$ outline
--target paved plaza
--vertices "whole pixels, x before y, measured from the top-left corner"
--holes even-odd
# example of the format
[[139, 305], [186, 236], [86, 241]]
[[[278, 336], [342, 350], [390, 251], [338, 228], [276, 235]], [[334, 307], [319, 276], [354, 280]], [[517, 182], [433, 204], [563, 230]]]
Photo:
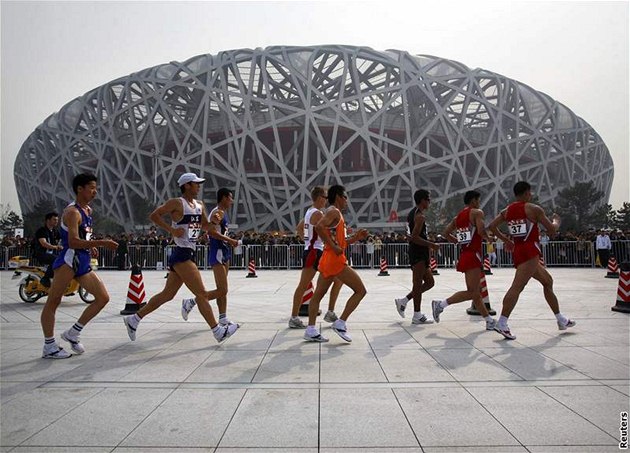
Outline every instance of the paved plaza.
[[[44, 300], [31, 305], [20, 301], [12, 272], [1, 272], [1, 452], [246, 452], [414, 452], [618, 452], [620, 413], [629, 410], [629, 314], [610, 311], [616, 300], [617, 280], [605, 278], [602, 269], [551, 269], [563, 313], [577, 321], [577, 326], [561, 333], [536, 281], [526, 289], [509, 322], [516, 341], [508, 341], [496, 332], [485, 331], [482, 319], [466, 315], [467, 302], [446, 309], [439, 324], [412, 326], [410, 316], [401, 320], [392, 301], [410, 290], [410, 270], [390, 270], [390, 277], [377, 277], [378, 270], [359, 271], [369, 292], [347, 325], [355, 341], [345, 344], [322, 319], [322, 333], [331, 340], [325, 344], [303, 342], [303, 331], [286, 328], [292, 297], [299, 271], [259, 271], [256, 279], [245, 278], [246, 270], [230, 272], [229, 316], [242, 325], [237, 334], [219, 346], [196, 308], [186, 323], [180, 317], [180, 303], [187, 290], [141, 323], [136, 342], [129, 341], [119, 311], [124, 308], [130, 272], [99, 271], [111, 294], [111, 303], [82, 333], [86, 353], [66, 360], [42, 360], [42, 336], [39, 319]], [[463, 286], [463, 276], [454, 271], [441, 269], [434, 288], [425, 295], [424, 311], [429, 314], [432, 297], [446, 297]], [[64, 298], [57, 315], [56, 335], [71, 326], [86, 305], [76, 296]], [[488, 278], [491, 306], [497, 310], [515, 271], [496, 268]], [[143, 278], [149, 296], [162, 289], [164, 272], [146, 271]], [[349, 293], [343, 288], [338, 305], [339, 314]], [[208, 287], [214, 287], [211, 271], [202, 272]]]

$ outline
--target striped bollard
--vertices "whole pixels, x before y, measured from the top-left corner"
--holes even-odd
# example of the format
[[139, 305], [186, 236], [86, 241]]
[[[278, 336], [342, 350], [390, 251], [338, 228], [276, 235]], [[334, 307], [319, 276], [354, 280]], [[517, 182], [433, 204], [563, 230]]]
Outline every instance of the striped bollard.
[[[481, 273], [480, 278], [480, 290], [483, 302], [489, 314], [493, 316], [496, 315], [496, 311], [491, 308], [487, 283], [484, 273]], [[467, 314], [476, 316], [480, 316], [481, 314], [475, 306], [473, 302], [471, 302], [471, 306], [466, 310]]]
[[432, 256], [431, 255], [430, 262], [430, 268], [433, 275], [439, 275], [437, 262], [435, 258]]
[[491, 268], [491, 265], [490, 260], [488, 256], [486, 256], [484, 260], [483, 267], [483, 273], [486, 275], [493, 275]]
[[136, 264], [132, 266], [131, 274], [125, 308], [119, 312], [122, 315], [128, 315], [138, 313], [136, 312], [147, 303], [144, 302], [145, 294], [142, 272], [140, 266]]
[[379, 274], [376, 275], [381, 276], [387, 276], [391, 275], [388, 273], [388, 266], [387, 261], [385, 257], [381, 257], [380, 262], [380, 270]]
[[617, 295], [616, 305], [610, 308], [612, 311], [616, 311], [626, 313], [630, 313], [630, 263], [626, 262], [621, 264], [618, 286]]
[[612, 255], [609, 259], [607, 269], [607, 274], [604, 278], [619, 278], [619, 266], [618, 266], [616, 258]]
[[249, 261], [248, 270], [249, 272], [246, 278], [257, 278], [256, 272], [256, 268], [254, 259], [252, 259]]

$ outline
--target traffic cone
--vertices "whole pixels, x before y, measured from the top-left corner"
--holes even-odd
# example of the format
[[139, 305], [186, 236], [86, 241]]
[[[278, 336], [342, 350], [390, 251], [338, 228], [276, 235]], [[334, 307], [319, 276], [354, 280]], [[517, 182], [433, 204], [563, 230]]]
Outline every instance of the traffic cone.
[[630, 313], [630, 263], [626, 262], [621, 264], [620, 271], [617, 295], [616, 305], [610, 308], [612, 311], [616, 311], [626, 313]]
[[136, 264], [132, 266], [131, 274], [125, 308], [119, 312], [122, 315], [128, 315], [138, 313], [136, 312], [147, 303], [144, 302], [145, 292], [142, 274], [140, 266]]
[[437, 263], [436, 259], [432, 256], [431, 255], [430, 262], [430, 268], [433, 275], [439, 275]]
[[388, 268], [387, 261], [385, 257], [381, 257], [380, 262], [380, 271], [378, 275], [379, 276], [390, 276], [390, 274], [388, 272]]
[[256, 271], [256, 267], [254, 259], [252, 259], [249, 261], [248, 270], [249, 272], [246, 278], [257, 278]]
[[546, 267], [544, 259], [545, 258], [541, 255], [539, 255], [539, 263], [542, 267]]
[[[308, 316], [309, 307], [309, 303], [314, 293], [314, 287], [312, 281], [310, 281], [304, 293], [302, 303], [300, 307], [298, 315], [301, 316]], [[317, 315], [321, 314], [321, 310], [319, 310]]]
[[619, 278], [619, 268], [615, 257], [611, 256], [609, 259], [608, 264], [608, 270], [607, 274], [604, 278]]
[[486, 256], [484, 260], [483, 267], [483, 273], [486, 275], [493, 275], [491, 268], [491, 265], [490, 260], [488, 256]]
[[[496, 311], [491, 308], [490, 304], [489, 295], [485, 274], [481, 273], [480, 280], [480, 290], [483, 302], [489, 314], [493, 316], [496, 315]], [[467, 314], [471, 315], [480, 316], [481, 314], [474, 305], [471, 301], [471, 307], [466, 310]]]

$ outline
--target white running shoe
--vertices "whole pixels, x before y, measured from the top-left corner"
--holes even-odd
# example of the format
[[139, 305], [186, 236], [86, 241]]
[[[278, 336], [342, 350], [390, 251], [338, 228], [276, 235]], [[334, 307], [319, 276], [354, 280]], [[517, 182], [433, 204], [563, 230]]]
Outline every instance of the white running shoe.
[[131, 323], [130, 322], [130, 318], [135, 315], [124, 316], [123, 319], [124, 323], [127, 329], [127, 332], [129, 337], [131, 341], [135, 341], [136, 339], [136, 328], [132, 327]]
[[567, 318], [567, 322], [565, 323], [563, 323], [559, 321], [557, 321], [557, 323], [559, 330], [567, 330], [567, 328], [572, 327], [576, 325], [576, 322]]
[[332, 326], [332, 330], [336, 332], [342, 339], [348, 342], [352, 342], [352, 338], [351, 337], [347, 331], [347, 327], [345, 326], [342, 327], [339, 322], [335, 322]]
[[444, 308], [440, 306], [441, 300], [433, 300], [432, 303], [432, 312], [433, 318], [437, 324], [438, 323], [440, 322], [440, 315], [444, 310]]
[[231, 336], [238, 330], [240, 326], [234, 323], [227, 325], [223, 325], [219, 324], [221, 329], [217, 332], [213, 332], [215, 339], [220, 343], [224, 341]]
[[508, 326], [506, 325], [503, 329], [497, 322], [494, 330], [498, 332], [503, 335], [506, 339], [511, 340], [517, 339], [516, 338], [516, 336], [511, 333]]
[[325, 315], [323, 319], [324, 319], [324, 321], [331, 323], [335, 322], [338, 318], [336, 314], [332, 310], [328, 310]]
[[182, 299], [182, 304], [181, 313], [182, 317], [186, 322], [188, 319], [188, 317], [190, 313], [196, 304], [195, 299], [192, 298]]
[[496, 325], [497, 327], [497, 322], [493, 317], [490, 321], [486, 321], [486, 330], [491, 331], [491, 330], [495, 330]]
[[430, 324], [434, 323], [434, 320], [430, 318], [423, 314], [421, 317], [416, 317], [415, 314], [412, 320], [412, 324], [416, 325], [421, 324]]
[[69, 335], [68, 331], [66, 331], [61, 334], [61, 338], [69, 343], [73, 352], [77, 354], [82, 354], [86, 351], [79, 339], [79, 337], [74, 338]]
[[42, 358], [51, 359], [63, 359], [71, 357], [72, 355], [63, 349], [62, 347], [58, 346], [57, 349], [48, 350], [45, 346], [42, 354]]
[[400, 299], [395, 299], [395, 304], [398, 314], [403, 318], [405, 318], [405, 313], [406, 305], [408, 301], [405, 297]]
[[293, 318], [290, 318], [288, 323], [288, 327], [294, 329], [304, 329], [307, 327], [299, 317], [294, 317], [296, 318], [291, 317]]
[[321, 343], [330, 341], [328, 340], [330, 339], [324, 337], [318, 332], [314, 335], [309, 335], [308, 332], [305, 332], [303, 339], [310, 342], [319, 342]]

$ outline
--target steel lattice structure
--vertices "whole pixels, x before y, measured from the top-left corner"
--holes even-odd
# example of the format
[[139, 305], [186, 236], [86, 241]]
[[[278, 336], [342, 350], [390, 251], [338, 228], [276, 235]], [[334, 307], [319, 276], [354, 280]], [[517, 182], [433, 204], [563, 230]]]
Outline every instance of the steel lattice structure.
[[412, 193], [418, 188], [429, 188], [435, 204], [473, 188], [482, 191], [485, 210], [494, 215], [511, 197], [513, 184], [520, 179], [531, 182], [541, 202], [553, 204], [559, 191], [578, 182], [591, 181], [609, 197], [613, 176], [613, 163], [605, 144], [592, 127], [562, 104], [524, 84], [484, 69], [471, 69], [458, 62], [430, 56], [414, 56], [401, 50], [375, 51], [370, 48], [333, 45], [232, 50], [153, 67], [107, 83], [70, 102], [38, 126], [22, 146], [15, 164], [15, 178], [22, 212], [28, 212], [39, 200], [50, 199], [61, 207], [72, 197], [71, 178], [77, 172], [92, 171], [99, 177], [98, 210], [128, 228], [147, 220], [135, 218], [139, 203], [160, 202], [178, 195], [177, 176], [187, 170], [206, 178], [203, 200], [212, 205], [217, 187], [232, 187], [236, 200], [230, 217], [242, 228], [293, 230], [310, 201], [311, 186], [341, 183], [347, 187], [351, 200], [347, 216], [351, 222], [367, 226], [387, 221], [392, 211], [404, 212], [412, 206]]

